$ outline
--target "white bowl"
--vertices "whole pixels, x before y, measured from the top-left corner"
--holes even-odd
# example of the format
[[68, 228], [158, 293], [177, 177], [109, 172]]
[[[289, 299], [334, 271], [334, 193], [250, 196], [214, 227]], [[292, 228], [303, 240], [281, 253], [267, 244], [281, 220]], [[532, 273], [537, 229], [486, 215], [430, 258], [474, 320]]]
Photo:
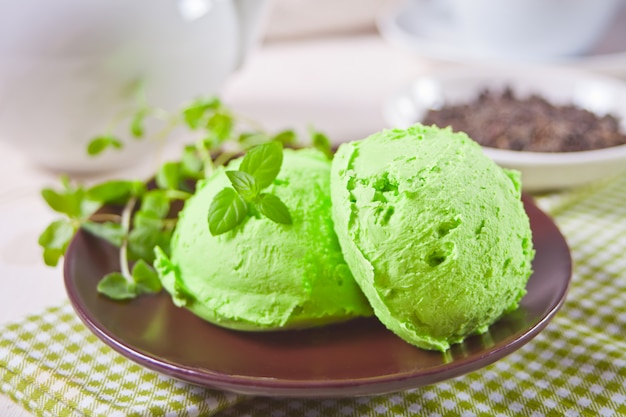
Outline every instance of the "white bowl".
[[[557, 68], [474, 68], [424, 76], [416, 79], [390, 96], [384, 104], [384, 113], [387, 123], [393, 127], [404, 128], [421, 121], [429, 109], [437, 109], [443, 105], [472, 101], [483, 89], [498, 90], [510, 87], [517, 96], [522, 97], [536, 93], [556, 105], [572, 104], [589, 110], [599, 115], [612, 114], [620, 120], [621, 131], [626, 133], [626, 81], [584, 72]], [[626, 144], [592, 151], [547, 153], [515, 151], [483, 147], [484, 152], [502, 167], [519, 170], [522, 174], [523, 190], [529, 192], [545, 191], [578, 186], [614, 176], [626, 171]]]
[[[218, 93], [260, 35], [260, 25], [265, 14], [267, 1], [257, 0], [186, 0], [155, 2], [150, 0], [117, 0], [95, 1], [71, 0], [52, 1], [42, 0], [0, 1], [0, 138], [19, 150], [31, 161], [41, 166], [64, 172], [90, 173], [129, 166], [154, 152], [159, 144], [146, 140], [134, 141], [129, 131], [132, 115], [147, 105], [173, 112], [194, 98]], [[86, 148], [92, 137], [110, 134], [127, 140], [123, 151], [108, 151], [96, 158], [87, 155]], [[164, 124], [155, 123], [159, 132]]]

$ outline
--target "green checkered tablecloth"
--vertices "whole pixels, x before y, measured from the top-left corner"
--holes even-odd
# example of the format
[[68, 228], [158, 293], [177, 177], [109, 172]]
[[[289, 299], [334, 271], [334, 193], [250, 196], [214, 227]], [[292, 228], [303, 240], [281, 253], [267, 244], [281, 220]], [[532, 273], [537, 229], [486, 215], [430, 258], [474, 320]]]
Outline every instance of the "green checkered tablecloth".
[[626, 176], [607, 183], [575, 191], [536, 197], [540, 206], [553, 215], [571, 247], [574, 264], [573, 283], [565, 305], [544, 331], [517, 352], [479, 371], [428, 387], [381, 396], [320, 400], [255, 398], [195, 387], [149, 371], [123, 358], [104, 345], [81, 324], [69, 305], [59, 306], [0, 329], [0, 391], [38, 416], [222, 416], [320, 417], [325, 416], [487, 416], [510, 415], [541, 416], [625, 416], [626, 409]]

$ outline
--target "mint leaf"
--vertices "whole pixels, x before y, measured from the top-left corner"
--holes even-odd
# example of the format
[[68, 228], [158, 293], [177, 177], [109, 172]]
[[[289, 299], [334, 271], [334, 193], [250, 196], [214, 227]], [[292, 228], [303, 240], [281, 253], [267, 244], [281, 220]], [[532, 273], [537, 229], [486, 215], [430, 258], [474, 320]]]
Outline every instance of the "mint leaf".
[[87, 198], [94, 201], [97, 201], [103, 204], [111, 203], [118, 204], [122, 204], [132, 195], [140, 195], [145, 191], [145, 186], [143, 182], [139, 181], [111, 180], [106, 182], [96, 185], [89, 189], [86, 193]]
[[169, 212], [170, 208], [170, 202], [164, 191], [160, 190], [153, 190], [146, 193], [143, 197], [140, 208], [142, 212], [151, 213], [155, 215], [159, 218], [165, 218]]
[[181, 168], [182, 174], [186, 176], [186, 177], [197, 178], [200, 176], [203, 171], [203, 163], [197, 152], [196, 147], [192, 145], [187, 145], [184, 149], [183, 153], [181, 157]]
[[67, 220], [57, 220], [50, 224], [42, 233], [39, 237], [38, 242], [44, 251], [43, 256], [45, 264], [49, 266], [56, 266], [59, 260], [65, 253], [70, 241], [75, 234], [75, 230], [72, 224]]
[[332, 146], [330, 141], [328, 137], [324, 134], [320, 132], [312, 132], [312, 141], [313, 147], [324, 153], [329, 160], [333, 158]]
[[126, 279], [120, 272], [114, 272], [106, 275], [100, 280], [97, 286], [97, 291], [113, 299], [118, 300], [131, 299], [136, 297], [137, 291], [135, 284]]
[[146, 116], [150, 113], [148, 109], [139, 109], [133, 117], [131, 121], [130, 130], [132, 135], [136, 138], [140, 138], [144, 136], [144, 124]]
[[60, 213], [68, 215], [70, 217], [79, 217], [81, 213], [81, 201], [84, 196], [83, 190], [78, 191], [76, 190], [68, 190], [62, 193], [49, 188], [45, 188], [40, 192], [43, 198], [51, 209]]
[[98, 222], [86, 221], [82, 224], [82, 228], [90, 233], [103, 239], [107, 241], [117, 247], [120, 247], [124, 238], [125, 233], [120, 223], [106, 222]]
[[164, 221], [157, 214], [141, 210], [134, 215], [133, 227], [128, 236], [128, 244], [129, 256], [133, 259], [143, 259], [147, 262], [152, 263], [154, 259], [154, 247], [159, 246], [165, 250], [169, 250], [172, 231], [164, 228]]
[[181, 164], [177, 162], [167, 162], [161, 166], [156, 175], [155, 179], [158, 187], [162, 189], [178, 189], [181, 179]]
[[246, 149], [265, 143], [267, 143], [270, 139], [268, 135], [264, 133], [258, 132], [244, 132], [239, 135], [237, 140], [242, 146], [245, 150]]
[[284, 224], [292, 224], [292, 219], [288, 209], [284, 203], [277, 197], [271, 194], [262, 194], [257, 202], [257, 206], [260, 212], [269, 219], [277, 223]]
[[219, 143], [225, 141], [230, 135], [233, 129], [233, 120], [231, 116], [225, 113], [216, 113], [209, 118], [206, 128], [210, 131], [217, 141]]
[[148, 228], [154, 230], [161, 230], [163, 225], [163, 219], [157, 214], [153, 212], [141, 210], [136, 212], [133, 218], [133, 224], [135, 228]]
[[226, 175], [227, 175], [235, 190], [247, 201], [252, 201], [259, 194], [260, 190], [255, 178], [251, 175], [245, 172], [239, 171], [226, 171]]
[[231, 230], [244, 221], [248, 213], [248, 207], [246, 201], [232, 188], [225, 188], [214, 197], [210, 206], [208, 215], [209, 229], [212, 235], [216, 236]]
[[274, 141], [254, 147], [247, 152], [240, 166], [239, 170], [247, 173], [251, 175], [255, 178], [258, 185], [261, 189], [265, 188], [271, 184], [279, 173], [283, 160], [282, 143]]
[[109, 148], [122, 149], [122, 142], [118, 139], [110, 135], [102, 135], [104, 136], [99, 136], [91, 140], [88, 145], [87, 150], [88, 155], [93, 156], [99, 155], [104, 151]]
[[159, 277], [155, 270], [143, 260], [139, 259], [135, 264], [132, 270], [132, 276], [137, 286], [138, 293], [155, 293], [161, 291], [162, 287]]
[[58, 191], [50, 188], [46, 188], [41, 191], [42, 198], [45, 200], [49, 207], [58, 212], [66, 215], [71, 219], [82, 219], [88, 217], [97, 211], [100, 207], [102, 203], [88, 199], [85, 194], [85, 190], [81, 186], [73, 187], [70, 183], [68, 177], [62, 177], [61, 180], [63, 184], [64, 190]]
[[297, 137], [296, 133], [292, 130], [287, 130], [280, 132], [273, 137], [272, 140], [277, 141], [283, 144], [283, 145], [292, 144], [296, 142]]
[[183, 116], [186, 123], [193, 131], [199, 127], [200, 127], [201, 123], [205, 116], [205, 113], [209, 110], [214, 110], [218, 109], [221, 105], [220, 101], [216, 98], [211, 98], [207, 99], [200, 99], [196, 100], [183, 110]]

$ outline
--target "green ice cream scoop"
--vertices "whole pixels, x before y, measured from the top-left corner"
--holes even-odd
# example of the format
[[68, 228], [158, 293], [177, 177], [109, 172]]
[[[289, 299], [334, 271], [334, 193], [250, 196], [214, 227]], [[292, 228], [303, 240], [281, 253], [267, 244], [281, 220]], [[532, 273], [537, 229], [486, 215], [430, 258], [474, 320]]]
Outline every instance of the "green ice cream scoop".
[[[156, 266], [164, 286], [178, 306], [183, 306], [205, 320], [224, 327], [241, 330], [269, 330], [310, 327], [346, 320], [354, 317], [371, 315], [372, 311], [345, 262], [332, 223], [330, 199], [330, 161], [320, 152], [311, 149], [297, 151], [285, 150], [282, 167], [275, 181], [264, 191], [279, 197], [289, 209], [292, 219], [292, 225], [277, 224], [262, 216], [251, 216], [234, 229], [221, 235], [213, 236], [210, 232], [207, 218], [212, 200], [217, 193], [231, 184], [222, 168], [211, 177], [200, 183], [194, 196], [188, 200], [180, 214], [171, 244], [171, 258], [166, 257], [162, 251], [157, 251]], [[237, 169], [242, 160], [235, 160], [227, 169]]]
[[416, 125], [408, 129], [383, 131], [365, 139], [341, 145], [332, 164], [331, 189], [333, 219], [346, 261], [381, 322], [407, 342], [426, 349], [445, 350], [472, 334], [485, 332], [502, 314], [516, 309], [524, 294], [534, 254], [529, 220], [520, 201], [521, 191], [519, 173], [503, 170], [482, 153], [480, 146], [464, 134], [445, 129]]

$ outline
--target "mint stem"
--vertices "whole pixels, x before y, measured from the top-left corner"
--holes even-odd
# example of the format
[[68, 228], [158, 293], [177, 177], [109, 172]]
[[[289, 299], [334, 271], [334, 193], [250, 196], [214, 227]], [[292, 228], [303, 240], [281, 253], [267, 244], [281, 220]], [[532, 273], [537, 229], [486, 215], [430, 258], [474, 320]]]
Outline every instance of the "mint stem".
[[171, 190], [166, 190], [165, 193], [166, 197], [170, 199], [182, 200], [186, 200], [190, 198], [193, 194], [185, 191], [177, 190], [169, 189]]
[[120, 270], [125, 279], [130, 283], [134, 284], [134, 280], [130, 271], [128, 263], [128, 238], [130, 229], [132, 214], [137, 201], [137, 198], [133, 196], [129, 200], [122, 211], [121, 218], [121, 225], [124, 232], [124, 237], [121, 244], [119, 254]]
[[112, 222], [116, 222], [114, 223], [120, 222], [120, 215], [109, 213], [94, 213], [89, 219], [95, 222], [105, 222], [107, 221]]
[[216, 166], [220, 166], [224, 165], [231, 159], [239, 153], [235, 152], [230, 152], [224, 151], [218, 155], [213, 163]]
[[209, 150], [203, 145], [201, 141], [196, 143], [196, 148], [201, 159], [204, 167], [204, 177], [209, 178], [213, 172], [215, 168], [215, 166]]

